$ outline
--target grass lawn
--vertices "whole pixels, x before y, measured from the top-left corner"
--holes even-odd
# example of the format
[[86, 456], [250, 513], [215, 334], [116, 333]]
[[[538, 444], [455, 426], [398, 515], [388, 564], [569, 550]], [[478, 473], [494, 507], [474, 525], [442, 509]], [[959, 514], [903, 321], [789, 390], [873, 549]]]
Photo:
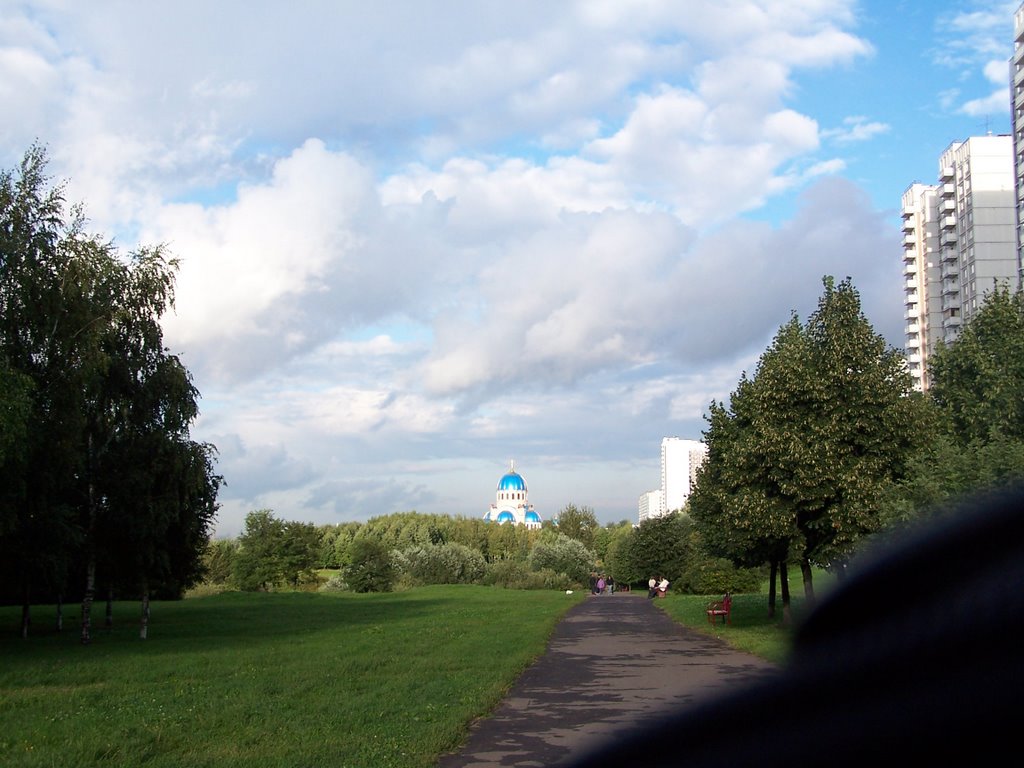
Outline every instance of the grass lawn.
[[[656, 604], [677, 622], [692, 628], [721, 638], [737, 649], [756, 655], [776, 663], [784, 662], [790, 650], [793, 632], [806, 610], [802, 583], [790, 580], [792, 625], [788, 627], [782, 626], [782, 597], [777, 597], [776, 616], [769, 619], [767, 611], [768, 584], [764, 583], [762, 594], [738, 594], [733, 596], [730, 624], [723, 624], [720, 617], [714, 625], [708, 623], [706, 611], [707, 603], [721, 596], [700, 596], [669, 593], [664, 599], [656, 599]], [[819, 600], [834, 586], [834, 578], [825, 571], [816, 569], [814, 575], [815, 594]]]
[[[222, 594], [154, 604], [148, 641], [138, 641], [138, 603], [116, 603], [114, 631], [103, 630], [103, 604], [94, 605], [94, 644], [85, 648], [78, 643], [77, 606], [67, 606], [64, 633], [49, 629], [53, 608], [34, 607], [32, 637], [24, 642], [18, 635], [20, 608], [0, 608], [0, 765], [10, 768], [25, 766], [323, 766], [359, 768], [431, 766], [438, 755], [458, 747], [468, 721], [491, 710], [523, 669], [542, 652], [556, 622], [568, 608], [587, 597], [586, 592], [516, 591], [474, 586], [436, 586], [383, 595], [327, 593]], [[767, 592], [734, 596], [731, 625], [708, 624], [705, 609], [710, 597], [673, 594], [654, 603], [679, 623], [722, 638], [737, 648], [781, 664], [787, 656], [793, 631], [774, 619], [767, 618]], [[802, 594], [793, 598], [793, 619], [798, 623], [803, 611]]]
[[53, 609], [35, 607], [33, 636], [25, 642], [18, 637], [19, 608], [0, 608], [0, 765], [10, 768], [25, 766], [324, 766], [357, 768], [432, 765], [438, 754], [457, 747], [468, 721], [490, 710], [524, 668], [541, 653], [558, 618], [587, 593], [527, 592], [468, 586], [437, 586], [384, 595], [308, 593], [226, 594], [153, 605], [148, 641], [138, 641], [138, 603], [116, 603], [114, 631], [103, 631], [103, 604], [94, 605], [94, 641], [88, 648], [78, 644], [77, 608], [68, 605], [63, 634], [49, 629]]

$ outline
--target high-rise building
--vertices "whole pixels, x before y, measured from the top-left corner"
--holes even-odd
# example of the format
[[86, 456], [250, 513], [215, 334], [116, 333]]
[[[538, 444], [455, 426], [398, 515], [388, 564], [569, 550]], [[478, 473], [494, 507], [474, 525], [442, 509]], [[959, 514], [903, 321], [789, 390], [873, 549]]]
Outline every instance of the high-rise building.
[[1018, 288], [1024, 283], [1024, 2], [1018, 8], [1014, 16], [1014, 47], [1010, 67], [1011, 99], [1011, 114], [1015, 192], [1015, 218], [1018, 274]]
[[697, 471], [707, 455], [707, 446], [700, 441], [683, 439], [676, 437], [665, 437], [661, 444], [661, 488], [641, 494], [638, 503], [638, 519], [640, 523], [648, 519], [661, 516], [683, 508], [696, 480]]
[[641, 523], [648, 519], [661, 516], [664, 512], [663, 495], [660, 490], [646, 491], [640, 495], [638, 503], [638, 522]]
[[676, 437], [665, 437], [661, 444], [661, 472], [664, 509], [666, 513], [682, 509], [685, 504], [695, 480], [697, 470], [707, 454], [707, 449], [704, 443], [694, 440], [683, 439]]
[[928, 388], [927, 359], [939, 341], [951, 344], [958, 336], [963, 323], [968, 322], [997, 284], [1016, 286], [1019, 274], [1012, 137], [1003, 135], [974, 137], [950, 145], [939, 158], [939, 182], [935, 185], [911, 184], [902, 197], [905, 297], [905, 345], [908, 363], [917, 389], [924, 390]]

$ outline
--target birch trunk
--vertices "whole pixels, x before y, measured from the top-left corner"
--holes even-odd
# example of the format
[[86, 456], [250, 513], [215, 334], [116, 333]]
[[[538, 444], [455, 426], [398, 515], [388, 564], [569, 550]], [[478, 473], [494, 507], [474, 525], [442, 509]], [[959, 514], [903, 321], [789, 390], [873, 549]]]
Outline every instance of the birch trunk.
[[83, 596], [81, 626], [81, 643], [86, 645], [91, 643], [91, 609], [94, 597], [95, 581], [95, 554], [90, 550], [86, 571], [86, 583], [85, 592]]
[[21, 624], [21, 635], [22, 639], [27, 639], [29, 635], [30, 617], [30, 590], [27, 578], [23, 583], [23, 594]]
[[142, 597], [142, 611], [140, 627], [140, 640], [146, 640], [148, 636], [148, 628], [150, 613], [150, 598], [148, 588], [144, 586], [144, 589]]

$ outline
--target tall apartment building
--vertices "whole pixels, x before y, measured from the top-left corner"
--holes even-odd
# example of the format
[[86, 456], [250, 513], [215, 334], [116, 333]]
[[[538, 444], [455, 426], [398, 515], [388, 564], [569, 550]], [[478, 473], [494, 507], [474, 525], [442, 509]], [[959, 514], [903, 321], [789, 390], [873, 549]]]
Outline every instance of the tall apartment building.
[[676, 437], [665, 437], [661, 444], [661, 474], [665, 513], [683, 508], [694, 484], [697, 470], [707, 454], [707, 449], [704, 443], [694, 440], [683, 439]]
[[1013, 160], [1015, 187], [1015, 215], [1018, 273], [1018, 287], [1024, 284], [1024, 2], [1014, 14], [1014, 48], [1010, 66], [1011, 100], [1011, 118], [1013, 149]]
[[695, 482], [697, 471], [707, 454], [707, 446], [700, 441], [683, 439], [676, 437], [665, 437], [661, 444], [661, 489], [642, 493], [638, 502], [638, 517], [640, 522], [653, 517], [658, 517], [683, 508]]
[[638, 522], [642, 523], [646, 520], [654, 517], [658, 517], [664, 514], [663, 494], [660, 490], [646, 491], [640, 495], [638, 503]]
[[1012, 136], [976, 136], [950, 145], [939, 158], [939, 182], [934, 185], [912, 184], [902, 198], [906, 322], [905, 350], [916, 389], [925, 390], [928, 386], [927, 372], [928, 356], [938, 342], [952, 343], [958, 336], [963, 323], [969, 322], [988, 294], [997, 284], [1017, 285], [1019, 273]]

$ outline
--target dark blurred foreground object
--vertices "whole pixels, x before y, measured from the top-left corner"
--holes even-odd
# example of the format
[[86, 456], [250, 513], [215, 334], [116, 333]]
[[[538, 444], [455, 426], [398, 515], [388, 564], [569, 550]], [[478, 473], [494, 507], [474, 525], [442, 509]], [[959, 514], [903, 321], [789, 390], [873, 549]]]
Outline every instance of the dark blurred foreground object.
[[965, 766], [1006, 763], [1005, 755], [1020, 753], [1016, 738], [1022, 725], [1024, 688], [1024, 488], [963, 503], [940, 521], [904, 537], [872, 557], [819, 605], [797, 632], [792, 660], [774, 677], [641, 728], [568, 765], [574, 768], [753, 766], [867, 766], [886, 764], [898, 757], [915, 766]]

